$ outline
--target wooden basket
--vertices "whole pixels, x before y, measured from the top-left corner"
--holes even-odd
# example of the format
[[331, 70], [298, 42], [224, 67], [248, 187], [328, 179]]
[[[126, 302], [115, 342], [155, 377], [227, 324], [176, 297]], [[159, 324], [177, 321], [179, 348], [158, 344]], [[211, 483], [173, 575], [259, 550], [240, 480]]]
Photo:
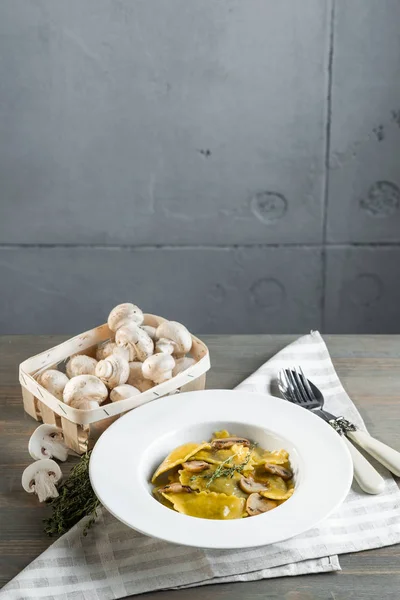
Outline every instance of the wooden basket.
[[[80, 454], [84, 453], [107, 427], [121, 415], [139, 406], [162, 396], [179, 392], [205, 389], [206, 372], [210, 367], [209, 351], [206, 345], [199, 339], [192, 335], [193, 342], [191, 356], [196, 360], [195, 364], [173, 378], [138, 395], [120, 401], [104, 404], [95, 409], [89, 410], [75, 409], [59, 400], [37, 382], [36, 377], [45, 370], [55, 368], [73, 355], [78, 354], [95, 355], [97, 344], [115, 336], [105, 323], [100, 326], [74, 337], [51, 349], [26, 360], [19, 366], [19, 380], [21, 384], [24, 410], [35, 419], [61, 427], [68, 447]], [[144, 324], [156, 327], [166, 319], [155, 315], [144, 314]]]

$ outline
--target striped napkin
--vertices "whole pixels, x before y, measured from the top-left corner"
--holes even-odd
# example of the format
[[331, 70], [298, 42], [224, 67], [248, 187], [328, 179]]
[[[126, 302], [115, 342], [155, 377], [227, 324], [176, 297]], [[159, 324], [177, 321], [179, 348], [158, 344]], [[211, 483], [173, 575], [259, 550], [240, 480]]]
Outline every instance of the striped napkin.
[[[400, 542], [400, 491], [388, 471], [383, 467], [377, 466], [385, 481], [385, 491], [377, 496], [366, 495], [354, 485], [343, 505], [320, 526], [288, 541], [259, 548], [233, 551], [186, 548], [143, 536], [120, 523], [103, 508], [97, 522], [86, 537], [82, 535], [85, 519], [60, 538], [0, 591], [0, 600], [29, 600], [40, 598], [50, 600], [109, 600], [161, 589], [189, 587], [233, 581], [250, 581], [266, 578], [340, 570], [337, 554], [386, 546]], [[324, 393], [327, 409], [334, 414], [343, 415], [364, 430], [365, 425], [352, 402], [340, 384], [324, 342], [318, 332], [311, 332], [285, 348], [236, 388], [256, 392], [275, 393], [274, 380], [278, 371], [283, 367], [301, 364], [305, 373]]]

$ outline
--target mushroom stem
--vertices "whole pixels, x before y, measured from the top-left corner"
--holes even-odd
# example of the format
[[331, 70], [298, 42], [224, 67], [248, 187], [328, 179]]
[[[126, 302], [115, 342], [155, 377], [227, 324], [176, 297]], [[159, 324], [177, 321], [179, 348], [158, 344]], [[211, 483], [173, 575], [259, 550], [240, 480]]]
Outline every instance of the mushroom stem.
[[40, 502], [44, 502], [46, 500], [50, 498], [55, 498], [59, 495], [53, 479], [46, 471], [42, 471], [37, 473], [33, 487], [35, 492], [38, 496]]

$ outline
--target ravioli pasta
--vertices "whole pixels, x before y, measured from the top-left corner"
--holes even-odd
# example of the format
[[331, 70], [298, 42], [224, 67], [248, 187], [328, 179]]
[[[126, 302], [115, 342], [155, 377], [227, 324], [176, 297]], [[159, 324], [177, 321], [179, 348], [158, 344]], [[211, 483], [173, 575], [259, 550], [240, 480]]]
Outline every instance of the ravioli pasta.
[[152, 478], [153, 492], [158, 501], [171, 509], [186, 515], [200, 518], [224, 520], [242, 518], [258, 515], [275, 508], [290, 498], [294, 490], [294, 482], [288, 454], [285, 450], [271, 451], [263, 449], [244, 438], [232, 435], [226, 430], [215, 432], [210, 442], [188, 443], [174, 449], [164, 460], [156, 470]]

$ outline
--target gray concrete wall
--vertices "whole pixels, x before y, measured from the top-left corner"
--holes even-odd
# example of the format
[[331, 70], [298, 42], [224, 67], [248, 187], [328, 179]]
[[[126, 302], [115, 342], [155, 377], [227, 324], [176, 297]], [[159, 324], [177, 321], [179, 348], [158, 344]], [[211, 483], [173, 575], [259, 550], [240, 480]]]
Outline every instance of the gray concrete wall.
[[0, 333], [74, 333], [104, 321], [109, 309], [118, 302], [133, 301], [148, 311], [181, 320], [197, 332], [300, 332], [315, 328], [333, 332], [400, 332], [400, 266], [400, 2], [390, 0], [161, 0], [0, 0]]

